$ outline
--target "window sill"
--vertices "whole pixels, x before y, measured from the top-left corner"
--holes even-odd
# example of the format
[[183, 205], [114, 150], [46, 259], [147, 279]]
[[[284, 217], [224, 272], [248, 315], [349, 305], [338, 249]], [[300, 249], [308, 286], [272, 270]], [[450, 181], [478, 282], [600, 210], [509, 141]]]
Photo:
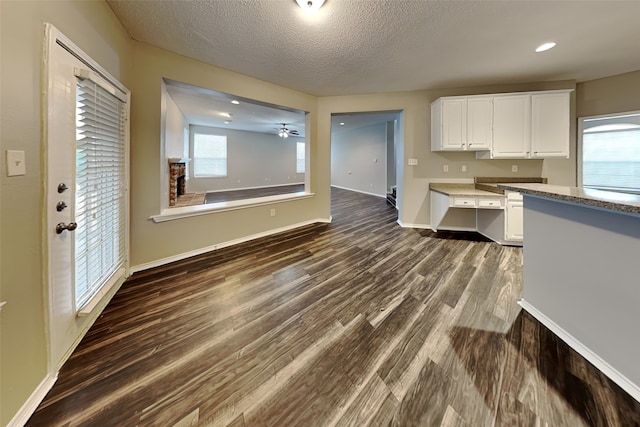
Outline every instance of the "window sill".
[[299, 192], [299, 193], [286, 194], [235, 201], [223, 202], [176, 208], [169, 208], [165, 209], [158, 215], [151, 216], [150, 219], [157, 223], [214, 213], [241, 209], [289, 201], [305, 199], [315, 197], [314, 193]]

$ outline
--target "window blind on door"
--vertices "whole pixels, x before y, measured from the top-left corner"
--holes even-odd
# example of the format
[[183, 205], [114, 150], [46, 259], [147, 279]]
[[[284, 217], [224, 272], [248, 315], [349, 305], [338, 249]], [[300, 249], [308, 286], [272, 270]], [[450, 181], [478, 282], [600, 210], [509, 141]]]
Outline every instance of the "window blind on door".
[[125, 207], [126, 172], [125, 163], [125, 110], [123, 101], [117, 97], [118, 93], [103, 87], [104, 82], [91, 79], [89, 74], [80, 74], [77, 79], [76, 106], [76, 165], [74, 217], [78, 226], [75, 232], [75, 293], [76, 311], [81, 310], [124, 265], [125, 257]]

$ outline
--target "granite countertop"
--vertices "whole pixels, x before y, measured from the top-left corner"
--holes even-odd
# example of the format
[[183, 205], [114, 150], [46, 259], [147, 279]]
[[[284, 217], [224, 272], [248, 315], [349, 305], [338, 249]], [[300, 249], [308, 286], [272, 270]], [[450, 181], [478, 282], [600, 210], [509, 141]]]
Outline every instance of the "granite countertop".
[[468, 196], [472, 197], [476, 196], [497, 197], [504, 195], [504, 190], [498, 187], [499, 184], [512, 184], [517, 185], [521, 183], [546, 183], [547, 179], [538, 177], [534, 178], [526, 177], [474, 177], [474, 183], [430, 183], [429, 189], [446, 195], [463, 196]]
[[504, 190], [515, 191], [528, 195], [543, 197], [556, 200], [586, 205], [587, 206], [612, 210], [625, 213], [640, 214], [640, 195], [599, 190], [594, 189], [573, 187], [542, 184], [499, 184], [498, 187]]
[[547, 183], [547, 178], [529, 177], [476, 177], [474, 179], [476, 188], [487, 191], [504, 194], [504, 190], [498, 187], [499, 184], [515, 184], [515, 185], [523, 183]]
[[440, 183], [431, 183], [428, 189], [450, 196], [464, 196], [475, 197], [479, 196], [486, 197], [493, 197], [497, 198], [504, 197], [503, 194], [477, 189], [476, 184]]

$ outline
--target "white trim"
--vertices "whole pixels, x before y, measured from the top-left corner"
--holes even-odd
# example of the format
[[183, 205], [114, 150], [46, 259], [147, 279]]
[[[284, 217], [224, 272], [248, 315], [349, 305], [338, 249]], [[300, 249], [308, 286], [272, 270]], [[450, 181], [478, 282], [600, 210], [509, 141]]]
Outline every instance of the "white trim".
[[601, 371], [636, 400], [640, 403], [640, 387], [631, 381], [599, 356], [566, 331], [556, 323], [532, 305], [523, 299], [517, 303], [525, 310], [562, 340], [568, 345]]
[[397, 224], [404, 228], [426, 229], [430, 229], [432, 230], [431, 226], [427, 224], [404, 223], [400, 220], [400, 219], [396, 220]]
[[291, 183], [279, 184], [272, 185], [258, 186], [252, 187], [232, 188], [228, 189], [214, 190], [206, 191], [206, 194], [213, 194], [221, 192], [237, 191], [253, 189], [259, 189], [276, 187], [280, 187], [296, 185], [304, 185], [304, 182], [295, 182]]
[[122, 266], [115, 271], [104, 285], [100, 288], [98, 292], [89, 299], [84, 305], [77, 309], [77, 317], [84, 317], [90, 315], [97, 306], [102, 302], [103, 298], [113, 290], [115, 286], [119, 287], [126, 279], [126, 270], [124, 266]]
[[213, 245], [175, 255], [139, 265], [133, 266], [130, 269], [131, 274], [164, 265], [170, 263], [217, 250], [249, 241], [260, 238], [287, 231], [308, 225], [318, 223], [332, 223], [332, 217], [327, 218], [319, 218], [266, 231]]
[[349, 191], [357, 192], [363, 194], [365, 194], [386, 199], [386, 193], [385, 195], [381, 195], [373, 193], [363, 191], [355, 189], [339, 186], [332, 184], [331, 183], [331, 187], [333, 187]]
[[148, 217], [156, 223], [220, 212], [235, 210], [272, 204], [315, 197], [315, 193], [290, 193], [286, 194], [225, 202], [221, 202], [192, 206], [175, 208], [175, 207], [165, 209], [158, 215]]
[[25, 425], [36, 410], [39, 405], [44, 399], [55, 383], [57, 379], [57, 373], [54, 375], [48, 373], [41, 382], [10, 421], [7, 425], [7, 427], [21, 427]]

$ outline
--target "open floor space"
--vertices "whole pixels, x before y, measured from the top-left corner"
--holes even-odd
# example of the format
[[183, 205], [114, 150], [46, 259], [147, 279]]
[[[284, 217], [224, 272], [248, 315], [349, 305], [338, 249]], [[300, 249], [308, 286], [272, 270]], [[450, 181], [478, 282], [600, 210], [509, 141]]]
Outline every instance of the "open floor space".
[[570, 425], [623, 426], [640, 425], [640, 405], [516, 305], [521, 293], [522, 249], [502, 246], [474, 235], [399, 228], [395, 210], [384, 199], [333, 188], [332, 224], [317, 224], [238, 245], [133, 275], [121, 288], [62, 369], [58, 380], [27, 426], [63, 425], [140, 426], [232, 425], [315, 426], [335, 425], [458, 426]]

